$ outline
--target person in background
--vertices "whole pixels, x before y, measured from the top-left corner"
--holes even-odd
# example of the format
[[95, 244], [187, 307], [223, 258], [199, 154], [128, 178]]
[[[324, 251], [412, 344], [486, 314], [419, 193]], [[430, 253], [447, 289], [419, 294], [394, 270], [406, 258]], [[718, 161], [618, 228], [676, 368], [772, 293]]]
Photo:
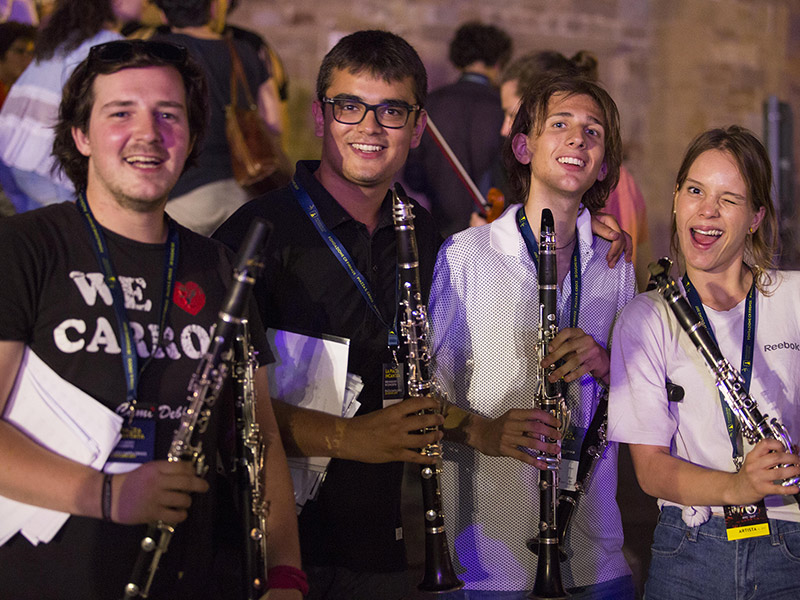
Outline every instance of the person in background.
[[[228, 17], [239, 5], [239, 0], [213, 0], [210, 26], [213, 31], [222, 35], [230, 35], [252, 45], [265, 65], [271, 76], [269, 80], [270, 84], [275, 86], [275, 95], [280, 99], [281, 113], [281, 132], [284, 139], [288, 128], [288, 116], [289, 78], [283, 61], [275, 49], [259, 34], [254, 31], [228, 23]], [[167, 33], [171, 30], [165, 23], [164, 13], [155, 4], [156, 0], [146, 0], [141, 22], [133, 22], [123, 29], [123, 34], [127, 37], [134, 37], [140, 39], [150, 39], [156, 32]]]
[[[36, 28], [31, 25], [10, 21], [8, 22], [0, 23], [0, 107], [2, 107], [11, 85], [16, 81], [31, 61], [33, 56], [33, 46], [36, 35]], [[0, 177], [0, 216], [8, 216], [16, 213], [15, 208], [2, 186], [2, 182], [9, 186], [12, 195], [21, 195], [15, 183], [7, 177], [4, 182]]]
[[271, 75], [269, 82], [275, 89], [275, 95], [280, 99], [282, 140], [286, 142], [289, 123], [288, 107], [289, 89], [289, 77], [283, 61], [274, 46], [270, 44], [257, 32], [228, 23], [225, 17], [233, 13], [240, 4], [239, 0], [217, 0], [221, 7], [227, 3], [227, 11], [221, 8], [217, 11], [216, 18], [212, 24], [212, 29], [225, 35], [230, 34], [235, 38], [250, 43], [255, 48]]
[[38, 35], [34, 60], [22, 74], [11, 90], [0, 112], [0, 182], [19, 213], [52, 203], [73, 200], [75, 191], [71, 182], [55, 171], [55, 160], [51, 153], [53, 141], [53, 127], [57, 120], [62, 87], [77, 64], [85, 58], [93, 45], [123, 38], [118, 31], [124, 22], [139, 19], [143, 0], [58, 0], [52, 14]]
[[[230, 497], [234, 394], [221, 392], [203, 429], [199, 451], [208, 471], [201, 479], [191, 462], [166, 460], [187, 402], [187, 390], [203, 361], [232, 278], [232, 256], [222, 245], [185, 229], [164, 214], [168, 193], [197, 151], [207, 123], [206, 85], [202, 72], [182, 48], [167, 43], [120, 40], [97, 45], [66, 81], [52, 150], [78, 191], [76, 203], [63, 203], [0, 220], [0, 259], [5, 281], [0, 291], [0, 485], [4, 526], [20, 511], [44, 509], [66, 513], [66, 521], [45, 540], [40, 530], [55, 514], [43, 510], [32, 533], [26, 525], [0, 545], [0, 597], [21, 600], [105, 600], [124, 597], [149, 522], [177, 525], [168, 547], [158, 564], [149, 597], [155, 600], [217, 600], [241, 598], [242, 584], [230, 564], [240, 564]], [[300, 600], [306, 588], [300, 562], [297, 523], [285, 456], [271, 406], [265, 366], [253, 372], [257, 422], [265, 445], [261, 487], [268, 512], [266, 530], [269, 600]], [[261, 365], [272, 358], [253, 302], [247, 312], [254, 349]], [[31, 424], [31, 414], [44, 422], [40, 428]]]
[[[550, 74], [561, 73], [587, 77], [594, 81], [598, 81], [598, 61], [590, 52], [580, 51], [570, 58], [557, 51], [540, 51], [525, 55], [513, 61], [502, 74], [500, 89], [501, 101], [505, 117], [501, 132], [503, 136], [507, 136], [517, 111], [522, 92], [539, 79]], [[631, 236], [633, 244], [632, 257], [637, 275], [638, 289], [644, 289], [648, 278], [647, 266], [652, 259], [644, 198], [629, 171], [621, 165], [619, 183], [612, 191], [603, 209], [604, 213], [613, 215], [621, 228]], [[499, 170], [500, 175], [495, 178], [502, 182], [506, 175]]]
[[0, 23], [0, 108], [4, 102], [9, 90], [13, 84], [27, 67], [33, 58], [34, 43], [36, 38], [36, 27], [16, 22]]
[[38, 26], [39, 24], [39, 17], [34, 0], [0, 0], [0, 22], [16, 22]]
[[[459, 28], [450, 44], [449, 59], [460, 72], [458, 81], [433, 91], [429, 96], [427, 108], [432, 120], [466, 171], [485, 196], [488, 190], [490, 169], [501, 148], [502, 139], [498, 134], [503, 118], [498, 89], [500, 74], [510, 58], [512, 50], [512, 41], [506, 32], [497, 27], [469, 21]], [[426, 135], [418, 148], [411, 152], [404, 174], [404, 179], [412, 189], [425, 195], [430, 203], [431, 211], [442, 235], [446, 237], [469, 226], [471, 215], [478, 209], [471, 195], [432, 138]]]
[[[672, 248], [679, 261], [679, 286], [722, 354], [738, 374], [720, 370], [716, 378], [661, 294], [655, 290], [638, 295], [623, 311], [613, 330], [608, 438], [629, 445], [639, 483], [645, 492], [659, 499], [660, 515], [653, 537], [652, 558], [644, 593], [648, 600], [727, 598], [786, 600], [800, 597], [800, 510], [798, 506], [800, 459], [775, 439], [746, 440], [742, 426], [724, 401], [716, 382], [728, 387], [745, 414], [751, 414], [750, 398], [761, 414], [782, 423], [795, 444], [800, 438], [800, 362], [797, 299], [800, 294], [800, 273], [775, 270], [778, 224], [772, 200], [772, 171], [767, 151], [753, 133], [736, 125], [702, 132], [689, 146], [678, 171], [672, 205]], [[665, 381], [683, 387], [686, 396], [680, 401], [669, 402]]]
[[[288, 113], [289, 77], [282, 59], [273, 46], [269, 44], [262, 36], [254, 31], [230, 24], [227, 17], [239, 6], [239, 0], [213, 0], [210, 26], [213, 31], [222, 35], [230, 35], [252, 45], [265, 65], [270, 75], [269, 84], [275, 86], [274, 95], [280, 99], [282, 140], [285, 140], [289, 120]], [[163, 12], [155, 4], [156, 0], [146, 0], [142, 21], [129, 23], [123, 30], [124, 36], [140, 39], [149, 39], [156, 33], [169, 33], [170, 27], [164, 23], [165, 19]]]
[[[249, 199], [248, 193], [234, 180], [226, 128], [225, 108], [231, 101], [231, 79], [232, 61], [229, 41], [211, 26], [218, 18], [218, 12], [226, 10], [225, 3], [212, 0], [155, 0], [163, 11], [170, 29], [169, 33], [157, 32], [152, 39], [166, 40], [185, 46], [204, 69], [209, 82], [211, 119], [208, 134], [196, 165], [183, 174], [172, 192], [167, 211], [171, 216], [194, 231], [209, 236], [222, 222]], [[278, 136], [281, 132], [279, 98], [267, 67], [251, 44], [234, 39], [233, 44], [240, 59], [253, 97], [258, 103], [259, 113], [270, 130]], [[244, 102], [244, 93], [240, 88], [238, 92], [239, 101]]]

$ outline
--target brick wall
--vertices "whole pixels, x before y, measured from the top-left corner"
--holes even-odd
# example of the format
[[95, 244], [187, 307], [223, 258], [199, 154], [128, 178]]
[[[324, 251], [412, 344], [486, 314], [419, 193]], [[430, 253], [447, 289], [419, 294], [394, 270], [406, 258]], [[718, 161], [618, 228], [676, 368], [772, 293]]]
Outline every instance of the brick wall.
[[[341, 35], [363, 28], [387, 28], [403, 36], [418, 50], [428, 69], [432, 89], [453, 79], [456, 73], [447, 61], [447, 45], [458, 24], [476, 18], [505, 28], [515, 41], [515, 54], [533, 50], [556, 49], [570, 55], [580, 49], [592, 50], [600, 60], [600, 77], [620, 107], [628, 165], [646, 196], [654, 253], [667, 254], [669, 221], [673, 182], [682, 153], [693, 136], [706, 128], [737, 122], [763, 134], [763, 104], [771, 93], [796, 108], [800, 99], [800, 3], [796, 0], [360, 0], [350, 3], [309, 0], [243, 0], [230, 21], [259, 31], [284, 57], [291, 79], [291, 138], [286, 141], [292, 157], [318, 157], [319, 147], [311, 126], [309, 105], [313, 95], [316, 73], [322, 57]], [[800, 160], [800, 144], [795, 133], [794, 150]]]

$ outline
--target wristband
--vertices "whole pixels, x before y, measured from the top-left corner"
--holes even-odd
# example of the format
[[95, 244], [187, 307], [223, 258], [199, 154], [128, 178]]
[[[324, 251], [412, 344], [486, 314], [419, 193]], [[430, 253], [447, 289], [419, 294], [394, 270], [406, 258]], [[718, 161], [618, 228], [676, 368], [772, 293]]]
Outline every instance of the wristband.
[[112, 495], [112, 484], [113, 474], [106, 473], [104, 475], [102, 487], [101, 505], [102, 519], [108, 522], [112, 521], [111, 515]]
[[306, 574], [300, 569], [289, 565], [277, 565], [268, 569], [267, 576], [267, 589], [298, 589], [305, 597], [309, 590]]

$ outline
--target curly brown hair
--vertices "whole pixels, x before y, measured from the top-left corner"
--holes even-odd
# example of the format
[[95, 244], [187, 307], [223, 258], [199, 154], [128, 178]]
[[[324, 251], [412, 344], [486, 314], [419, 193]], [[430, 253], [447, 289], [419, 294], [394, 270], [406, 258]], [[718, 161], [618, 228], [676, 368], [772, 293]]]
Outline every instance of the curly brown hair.
[[[166, 66], [175, 68], [181, 76], [185, 88], [189, 129], [193, 146], [184, 166], [184, 170], [192, 165], [199, 152], [208, 121], [208, 88], [202, 68], [187, 54], [185, 60], [177, 62], [160, 58], [150, 50], [154, 44], [165, 44], [175, 46], [165, 42], [155, 42], [139, 40], [122, 40], [106, 44], [130, 45], [131, 53], [122, 60], [110, 62], [92, 59], [92, 54], [77, 66], [64, 87], [55, 134], [52, 153], [57, 160], [57, 166], [73, 183], [76, 190], [84, 190], [87, 184], [89, 159], [78, 151], [72, 136], [73, 127], [87, 133], [94, 100], [94, 82], [97, 76], [115, 73], [124, 69], [157, 66]], [[184, 47], [176, 47], [184, 51]]]
[[450, 44], [449, 51], [449, 58], [455, 67], [462, 69], [479, 60], [488, 66], [497, 66], [502, 69], [508, 62], [512, 53], [512, 41], [509, 35], [503, 30], [495, 26], [485, 24], [475, 21], [471, 21], [460, 26]]

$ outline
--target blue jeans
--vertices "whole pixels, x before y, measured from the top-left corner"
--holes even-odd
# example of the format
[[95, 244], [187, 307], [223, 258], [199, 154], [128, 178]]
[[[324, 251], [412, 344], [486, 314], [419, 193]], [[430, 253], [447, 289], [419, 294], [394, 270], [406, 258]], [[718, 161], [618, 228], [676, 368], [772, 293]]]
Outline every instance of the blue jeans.
[[[635, 587], [631, 576], [626, 576], [589, 586], [566, 589], [570, 596], [570, 600], [635, 600]], [[522, 591], [490, 591], [461, 590], [439, 596], [440, 600], [526, 600], [530, 590]]]
[[675, 507], [664, 507], [655, 530], [649, 573], [645, 588], [645, 600], [712, 600], [716, 599], [733, 600], [795, 600], [800, 598], [800, 523], [770, 520], [770, 535], [728, 542], [724, 519], [716, 516], [699, 527], [689, 527], [681, 520], [681, 511]]

